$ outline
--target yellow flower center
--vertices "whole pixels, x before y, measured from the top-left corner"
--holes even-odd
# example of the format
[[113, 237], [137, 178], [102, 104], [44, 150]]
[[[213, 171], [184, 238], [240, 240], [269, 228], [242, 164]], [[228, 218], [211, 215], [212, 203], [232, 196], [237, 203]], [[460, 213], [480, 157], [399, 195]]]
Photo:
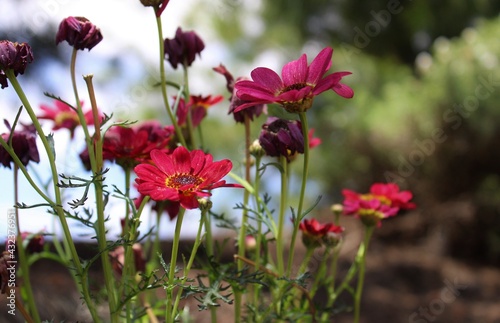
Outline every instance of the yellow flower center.
[[174, 175], [166, 178], [165, 183], [167, 187], [178, 189], [183, 186], [188, 185], [193, 185], [193, 187], [189, 190], [191, 191], [203, 182], [203, 179], [195, 176], [191, 174], [176, 174]]
[[378, 199], [382, 204], [390, 206], [392, 203], [390, 199], [384, 196], [379, 195], [367, 194], [363, 194], [362, 196], [361, 194], [361, 199], [366, 200], [364, 201], [369, 201], [374, 199]]
[[62, 112], [58, 113], [54, 120], [56, 124], [57, 125], [61, 125], [67, 120], [71, 120], [75, 122], [77, 124], [79, 124], [79, 120], [77, 114], [75, 113], [70, 112], [66, 111], [68, 112]]

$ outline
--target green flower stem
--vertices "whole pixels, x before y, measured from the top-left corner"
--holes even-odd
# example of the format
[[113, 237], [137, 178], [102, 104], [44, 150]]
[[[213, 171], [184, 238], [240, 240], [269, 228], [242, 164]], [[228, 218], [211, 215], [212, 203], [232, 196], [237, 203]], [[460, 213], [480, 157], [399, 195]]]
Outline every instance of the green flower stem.
[[156, 17], [156, 9], [155, 12], [155, 17], [157, 25], [158, 37], [159, 41], [160, 75], [160, 85], [163, 99], [166, 110], [173, 125], [174, 129], [179, 141], [182, 146], [187, 147], [184, 137], [171, 108], [168, 99], [167, 90], [167, 86], [165, 72], [164, 59], [165, 61], [164, 42], [162, 28], [161, 17]]
[[33, 179], [28, 172], [26, 168], [22, 163], [11, 146], [0, 136], [0, 144], [7, 152], [11, 157], [13, 159], [14, 163], [23, 174], [24, 176], [27, 180], [31, 187], [33, 187], [38, 195], [45, 200], [48, 204], [52, 205], [55, 204], [52, 199], [43, 192], [34, 181]]
[[91, 168], [95, 174], [96, 168], [96, 160], [94, 147], [90, 133], [88, 128], [79, 97], [78, 90], [76, 83], [76, 59], [78, 51], [75, 47], [72, 53], [70, 67], [70, 72], [73, 90], [75, 97], [77, 109], [76, 110], [82, 130], [83, 130], [89, 156]]
[[[336, 290], [331, 294], [327, 304], [327, 308], [333, 306], [338, 297], [343, 291], [347, 289], [350, 291], [352, 291], [349, 284], [354, 277], [360, 267], [360, 264], [366, 260], [364, 260], [369, 241], [373, 232], [373, 228], [366, 228], [364, 238], [358, 249], [355, 259], [348, 271], [345, 277], [337, 290]], [[356, 296], [353, 294], [354, 298]]]
[[[188, 275], [194, 262], [197, 252], [198, 248], [201, 243], [202, 239], [201, 238], [201, 234], [204, 222], [203, 218], [207, 217], [208, 209], [204, 209], [201, 214], [201, 216], [197, 233], [191, 252], [190, 259], [189, 257], [188, 263], [184, 270], [183, 276], [184, 276], [181, 282], [181, 286], [184, 286], [188, 278]], [[183, 287], [181, 287], [177, 293], [176, 298], [172, 312], [176, 314], [180, 299], [183, 291]]]
[[[188, 111], [187, 112], [186, 120], [189, 136], [191, 146], [192, 150], [198, 148], [197, 143], [197, 141], [194, 134], [194, 130], [192, 118], [192, 107], [189, 107]], [[187, 107], [190, 99], [188, 69], [185, 65], [183, 65], [184, 85], [184, 102]]]
[[[126, 198], [125, 215], [125, 222], [122, 234], [127, 243], [124, 244], [124, 252], [125, 256], [122, 277], [122, 285], [124, 288], [124, 295], [128, 294], [130, 286], [135, 278], [135, 262], [133, 249], [133, 245], [136, 239], [138, 219], [134, 214], [132, 221], [129, 221], [130, 211], [130, 207], [129, 203], [130, 199], [130, 181], [131, 171], [130, 167], [124, 167], [125, 183], [125, 194]], [[130, 322], [132, 309], [130, 301], [125, 304], [126, 310], [126, 316], [127, 322]]]
[[[22, 272], [23, 279], [21, 288], [23, 289], [26, 303], [27, 302], [29, 311], [33, 320], [36, 322], [41, 322], [40, 317], [37, 306], [36, 306], [30, 279], [29, 265], [26, 253], [25, 252], [21, 232], [19, 218], [19, 210], [16, 206], [15, 211], [15, 218], [17, 231], [16, 242], [17, 246], [17, 250], [19, 257], [19, 261]], [[15, 164], [13, 173], [14, 177], [14, 197], [15, 205], [17, 205], [19, 201], [19, 197], [18, 172], [18, 168]]]
[[[214, 255], [214, 247], [212, 235], [212, 231], [211, 218], [210, 214], [206, 214], [204, 217], [202, 214], [202, 220], [205, 221], [205, 232], [206, 230], [205, 239], [205, 243], [208, 259], [212, 258]], [[211, 318], [211, 322], [213, 323], [217, 323], [217, 309], [214, 307], [210, 307]], [[210, 284], [212, 284], [212, 280], [210, 276], [209, 279]]]
[[[242, 220], [238, 240], [238, 257], [245, 257], [245, 238], [247, 234], [248, 213], [247, 208], [249, 202], [250, 194], [246, 189], [243, 194], [243, 202], [244, 208], [242, 214]], [[251, 131], [250, 126], [250, 119], [246, 114], [244, 118], [245, 148], [245, 181], [250, 184], [251, 180], [250, 169], [251, 167], [250, 142]], [[238, 290], [234, 290], [235, 304], [235, 323], [241, 322], [242, 293], [242, 292]], [[243, 270], [244, 265], [242, 261], [237, 261], [237, 268], [239, 272]]]
[[320, 283], [324, 283], [324, 282], [328, 277], [326, 276], [327, 268], [326, 263], [327, 265], [328, 260], [330, 257], [332, 249], [331, 247], [326, 247], [322, 256], [314, 281], [310, 289], [309, 293], [311, 297], [315, 297], [314, 296], [319, 287]]
[[276, 238], [277, 257], [278, 271], [279, 275], [284, 275], [284, 259], [283, 242], [284, 227], [285, 211], [287, 207], [288, 191], [288, 162], [286, 157], [280, 155], [280, 163], [282, 167], [281, 176], [281, 186], [280, 203], [278, 219], [278, 234]]
[[180, 237], [181, 230], [183, 219], [185, 212], [185, 208], [181, 207], [178, 214], [176, 224], [172, 248], [168, 279], [169, 286], [167, 291], [166, 323], [173, 323], [175, 319], [177, 313], [173, 313], [173, 292], [175, 288], [175, 274]]
[[[262, 241], [263, 236], [262, 235], [262, 220], [258, 218], [257, 227], [256, 245], [255, 252], [255, 263], [254, 270], [258, 271], [261, 265]], [[255, 192], [259, 192], [260, 186], [260, 171], [261, 157], [257, 155], [255, 163], [255, 175], [254, 186]], [[254, 289], [253, 296], [254, 297], [253, 302], [254, 305], [257, 309], [260, 298], [261, 285], [257, 284]], [[264, 215], [260, 215], [261, 205], [260, 201], [256, 196], [255, 201], [256, 207], [258, 211], [260, 216]]]
[[354, 322], [357, 323], [359, 322], [360, 315], [361, 299], [364, 282], [365, 273], [366, 257], [367, 251], [371, 237], [373, 233], [375, 226], [369, 226], [365, 228], [365, 232], [364, 239], [362, 244], [363, 248], [362, 249], [362, 253], [359, 258], [359, 263], [358, 278], [357, 285], [354, 297]]
[[315, 248], [313, 247], [308, 247], [306, 251], [306, 254], [299, 269], [298, 275], [304, 274], [307, 269], [307, 267], [315, 250]]
[[83, 296], [94, 322], [101, 322], [96, 310], [89, 291], [87, 281], [82, 278], [83, 269], [70, 232], [62, 206], [62, 201], [60, 189], [57, 185], [58, 179], [57, 169], [55, 163], [55, 157], [53, 149], [50, 145], [47, 138], [44, 133], [36, 115], [19, 83], [11, 69], [4, 71], [11, 85], [12, 85], [30, 117], [41, 140], [48, 158], [51, 171], [51, 175], [55, 196], [55, 203], [51, 203], [53, 208], [59, 219], [64, 235], [65, 244], [69, 251], [71, 258], [66, 261], [72, 261], [74, 270], [71, 271]]
[[[0, 144], [7, 152], [12, 158], [14, 163], [17, 167], [23, 174], [23, 175], [30, 185], [36, 192], [39, 196], [45, 200], [49, 205], [55, 205], [56, 203], [47, 195], [45, 193], [34, 181], [30, 174], [28, 173], [27, 168], [23, 165], [21, 161], [16, 154], [12, 147], [12, 143], [7, 143], [0, 135]], [[70, 256], [67, 252], [69, 248], [64, 251], [58, 239], [54, 239], [53, 244], [59, 256], [63, 257], [66, 259], [70, 257]], [[49, 189], [43, 188], [47, 191]]]
[[[94, 184], [96, 205], [97, 221], [97, 237], [99, 249], [101, 253], [101, 259], [103, 270], [105, 285], [107, 293], [112, 322], [118, 322], [119, 318], [119, 311], [117, 311], [117, 302], [116, 287], [114, 283], [114, 278], [109, 255], [106, 234], [104, 207], [103, 175], [102, 177], [103, 163], [102, 149], [103, 145], [103, 139], [100, 134], [100, 127], [99, 120], [94, 120], [98, 125], [95, 130], [94, 138], [88, 137], [88, 129], [83, 116], [83, 112], [79, 103], [78, 104], [77, 112], [82, 115], [80, 119], [88, 142], [89, 156], [93, 151], [94, 157], [94, 165], [92, 165], [92, 170], [96, 177]], [[92, 110], [94, 115], [98, 115], [98, 111], [92, 80], [92, 75], [88, 75], [83, 77], [86, 83], [89, 94]], [[74, 69], [72, 69], [72, 77], [74, 80]], [[74, 85], [76, 99], [77, 97], [76, 90], [76, 85]]]
[[306, 186], [308, 177], [309, 161], [309, 138], [308, 133], [309, 133], [307, 117], [305, 112], [300, 112], [299, 115], [301, 123], [304, 143], [303, 167], [301, 188], [299, 198], [299, 202], [296, 217], [294, 224], [290, 246], [289, 256], [288, 260], [287, 269], [287, 276], [290, 276], [293, 263], [293, 259], [295, 246], [296, 237], [298, 232], [298, 225], [302, 219], [303, 215], [302, 216], [303, 207], [305, 196]]

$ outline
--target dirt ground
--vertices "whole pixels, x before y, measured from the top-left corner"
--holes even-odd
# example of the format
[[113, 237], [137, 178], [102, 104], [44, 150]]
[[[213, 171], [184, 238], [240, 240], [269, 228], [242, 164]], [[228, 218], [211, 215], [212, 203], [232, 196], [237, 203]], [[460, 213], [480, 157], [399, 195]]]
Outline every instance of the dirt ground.
[[[369, 248], [365, 285], [362, 303], [362, 322], [369, 323], [389, 322], [420, 323], [428, 322], [439, 323], [500, 323], [500, 271], [497, 265], [450, 255], [449, 244], [453, 229], [443, 221], [441, 225], [424, 226], [425, 216], [417, 211], [386, 222], [375, 233]], [[32, 268], [31, 274], [36, 296], [43, 318], [55, 322], [90, 322], [87, 314], [82, 306], [73, 282], [66, 269], [59, 265], [49, 261], [38, 261]], [[340, 278], [347, 271], [361, 237], [361, 229], [355, 220], [346, 220], [345, 224], [348, 233], [345, 237], [340, 265]], [[0, 297], [0, 322], [22, 322], [20, 312], [13, 316], [8, 314], [5, 295]], [[219, 308], [219, 322], [234, 322], [231, 304]], [[190, 305], [190, 310], [196, 322], [202, 323], [209, 322], [209, 311], [198, 312], [194, 303]], [[341, 313], [334, 322], [344, 323], [352, 322], [351, 313]], [[294, 258], [300, 260], [304, 250], [300, 245]], [[93, 273], [96, 283], [100, 279], [98, 268]], [[78, 246], [84, 252], [89, 250], [89, 246]]]

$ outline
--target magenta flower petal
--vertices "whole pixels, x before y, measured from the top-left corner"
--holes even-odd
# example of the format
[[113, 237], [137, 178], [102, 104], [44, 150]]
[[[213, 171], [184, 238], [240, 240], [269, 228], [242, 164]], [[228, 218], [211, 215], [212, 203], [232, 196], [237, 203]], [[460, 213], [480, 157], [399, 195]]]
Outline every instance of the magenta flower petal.
[[264, 89], [274, 94], [278, 93], [283, 86], [283, 83], [278, 74], [270, 69], [261, 67], [262, 68], [255, 68], [251, 73], [252, 80], [261, 86]]
[[339, 95], [345, 98], [351, 98], [354, 96], [354, 92], [349, 86], [339, 83], [332, 88], [338, 95]]
[[329, 47], [326, 47], [318, 54], [312, 62], [309, 67], [309, 71], [306, 82], [309, 84], [318, 84], [318, 83], [325, 73], [330, 68], [331, 64], [331, 60], [333, 52], [333, 49]]
[[282, 73], [283, 83], [286, 87], [292, 86], [295, 84], [300, 84], [305, 83], [307, 76], [308, 72], [307, 61], [307, 57], [304, 53], [299, 59], [288, 63], [284, 65], [282, 69]]

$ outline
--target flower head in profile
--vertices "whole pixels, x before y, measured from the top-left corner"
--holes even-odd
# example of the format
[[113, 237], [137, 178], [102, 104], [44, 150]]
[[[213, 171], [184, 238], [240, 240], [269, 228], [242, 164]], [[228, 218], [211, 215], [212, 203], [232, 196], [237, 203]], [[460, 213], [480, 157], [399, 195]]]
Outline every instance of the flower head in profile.
[[331, 59], [333, 52], [332, 48], [327, 47], [322, 50], [314, 59], [308, 67], [307, 62], [307, 56], [304, 54], [297, 60], [288, 63], [282, 68], [281, 77], [275, 72], [269, 68], [261, 67], [254, 69], [251, 73], [252, 80], [242, 80], [235, 83], [236, 95], [242, 100], [248, 102], [241, 105], [235, 110], [236, 112], [256, 104], [265, 104], [276, 103], [282, 105], [285, 110], [292, 113], [304, 112], [312, 107], [314, 97], [328, 90], [332, 90], [342, 97], [349, 98], [353, 98], [353, 92], [351, 88], [339, 82], [343, 77], [352, 73], [348, 72], [336, 72], [325, 76], [331, 66]]
[[56, 37], [56, 45], [63, 41], [67, 41], [69, 45], [78, 50], [82, 50], [86, 49], [90, 50], [98, 44], [103, 38], [100, 30], [86, 18], [69, 16], [61, 21]]
[[371, 186], [370, 193], [362, 194], [349, 190], [345, 189], [341, 192], [344, 196], [343, 209], [344, 214], [358, 217], [367, 226], [371, 226], [375, 225], [380, 226], [382, 220], [396, 215], [402, 210], [414, 209], [417, 206], [411, 201], [413, 194], [409, 191], [400, 191], [399, 187], [393, 183], [383, 184], [385, 183], [376, 183]]
[[[45, 104], [40, 105], [40, 110], [44, 113], [37, 116], [39, 119], [52, 120], [54, 123], [52, 130], [67, 129], [70, 131], [70, 136], [73, 140], [75, 130], [80, 124], [79, 118], [77, 113], [75, 109], [67, 104], [59, 100], [54, 100], [54, 106], [45, 105]], [[87, 110], [84, 114], [85, 120], [88, 125], [93, 125], [94, 123], [93, 115], [92, 110]], [[104, 120], [104, 115], [101, 113], [99, 113], [100, 121]], [[83, 102], [80, 104], [83, 105]]]
[[[266, 105], [262, 104], [257, 104], [249, 106], [242, 110], [236, 111], [240, 106], [247, 103], [247, 101], [243, 101], [236, 95], [234, 85], [235, 81], [232, 75], [226, 68], [224, 65], [221, 64], [217, 67], [213, 68], [214, 71], [224, 76], [226, 80], [226, 86], [231, 95], [229, 99], [230, 105], [228, 114], [232, 114], [236, 122], [241, 123], [245, 123], [245, 118], [248, 117], [250, 121], [253, 121], [255, 117], [259, 117], [263, 113], [267, 113], [266, 109]], [[242, 80], [247, 78], [240, 77], [236, 81]]]
[[309, 219], [311, 220], [305, 219], [299, 224], [299, 230], [302, 231], [302, 240], [305, 246], [309, 248], [314, 248], [322, 246], [322, 245], [333, 246], [337, 244], [340, 238], [340, 234], [344, 231], [344, 228], [331, 223], [324, 224], [320, 224], [315, 218]]
[[185, 101], [184, 98], [180, 98], [178, 106], [176, 112], [178, 125], [181, 126], [186, 125], [187, 115], [190, 111], [191, 115], [193, 128], [194, 127], [198, 126], [201, 122], [207, 115], [207, 110], [212, 106], [219, 103], [223, 100], [223, 97], [219, 95], [213, 96], [209, 95], [204, 97], [200, 95], [196, 96], [191, 95], [188, 102]]
[[[4, 133], [1, 135], [4, 141], [12, 143], [12, 147], [15, 153], [25, 167], [30, 161], [37, 163], [41, 162], [40, 161], [39, 153], [36, 144], [36, 131], [33, 125], [30, 126], [22, 125], [22, 129], [12, 131], [9, 123], [5, 120], [6, 125], [11, 132], [9, 133]], [[0, 163], [4, 166], [10, 168], [10, 165], [13, 160], [9, 153], [0, 145]]]
[[179, 146], [172, 153], [168, 154], [159, 150], [155, 150], [151, 151], [152, 164], [143, 164], [137, 165], [134, 169], [137, 175], [136, 182], [139, 193], [150, 196], [153, 200], [158, 201], [167, 200], [180, 202], [181, 206], [187, 209], [194, 209], [199, 207], [198, 198], [206, 197], [211, 195], [210, 191], [216, 188], [223, 187], [241, 187], [240, 185], [234, 184], [227, 184], [222, 178], [230, 172], [232, 165], [230, 160], [213, 161], [212, 155], [206, 154], [201, 150], [196, 150], [188, 151], [185, 147]]
[[31, 47], [26, 43], [21, 43], [13, 42], [6, 40], [0, 40], [0, 85], [2, 89], [8, 86], [6, 71], [11, 70], [15, 76], [24, 74], [27, 65], [33, 61], [33, 55]]
[[200, 55], [201, 52], [205, 47], [204, 43], [200, 37], [193, 31], [184, 32], [180, 27], [177, 28], [175, 37], [171, 39], [168, 38], [164, 40], [164, 49], [166, 58], [174, 69], [177, 69], [178, 64], [182, 65], [186, 68], [193, 63], [197, 54]]

